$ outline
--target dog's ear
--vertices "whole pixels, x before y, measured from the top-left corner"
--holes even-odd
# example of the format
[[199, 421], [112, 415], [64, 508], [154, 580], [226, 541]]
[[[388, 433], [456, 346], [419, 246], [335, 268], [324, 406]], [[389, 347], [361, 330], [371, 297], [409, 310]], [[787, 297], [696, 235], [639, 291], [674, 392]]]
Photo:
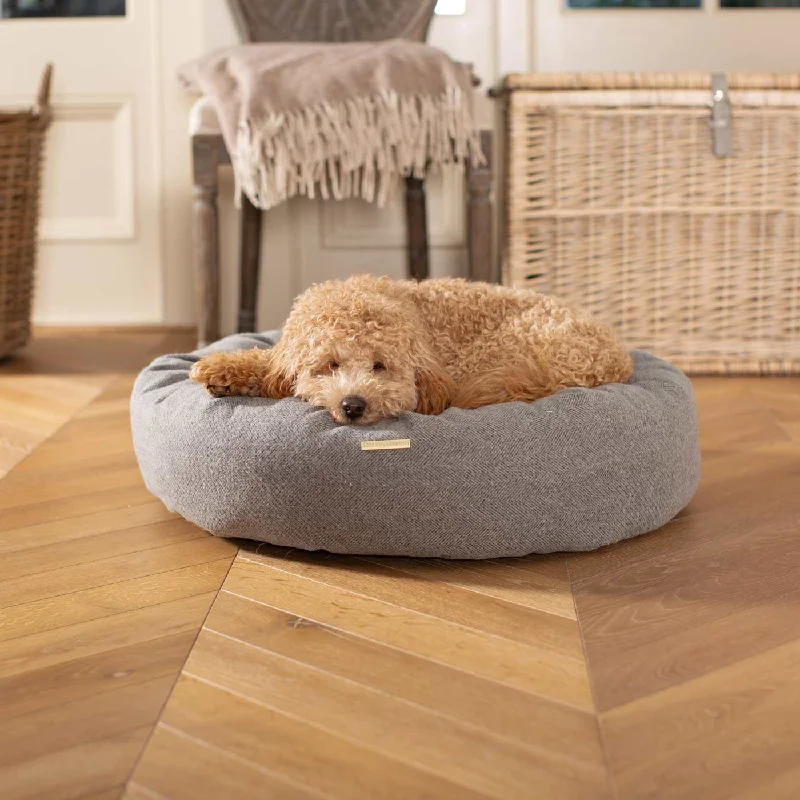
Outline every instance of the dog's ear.
[[450, 406], [455, 392], [455, 384], [443, 367], [434, 357], [422, 358], [422, 362], [417, 368], [415, 374], [418, 400], [416, 409], [417, 413], [428, 415], [436, 415], [441, 413]]

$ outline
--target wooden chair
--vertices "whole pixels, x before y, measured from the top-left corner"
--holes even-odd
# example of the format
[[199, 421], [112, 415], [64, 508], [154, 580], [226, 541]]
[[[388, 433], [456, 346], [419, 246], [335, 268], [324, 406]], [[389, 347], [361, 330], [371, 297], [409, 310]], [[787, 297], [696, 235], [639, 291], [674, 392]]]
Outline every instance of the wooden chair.
[[[343, 0], [335, 5], [321, 0], [227, 0], [241, 37], [246, 42], [289, 41], [372, 41], [395, 38], [425, 41], [436, 0], [394, 0], [390, 3], [376, 3], [372, 0]], [[191, 124], [194, 196], [194, 254], [198, 288], [198, 332], [201, 346], [219, 338], [219, 291], [220, 281], [217, 197], [218, 193], [218, 165], [230, 162], [213, 110], [200, 100], [194, 110]], [[492, 250], [491, 171], [489, 164], [467, 171], [469, 274], [472, 279], [493, 280]], [[238, 331], [255, 330], [260, 264], [261, 212], [245, 196], [242, 200]], [[423, 279], [429, 275], [429, 257], [426, 192], [423, 179], [406, 178], [406, 215], [407, 271], [410, 278]], [[481, 135], [482, 147], [489, 160], [492, 146], [491, 133], [485, 130]]]

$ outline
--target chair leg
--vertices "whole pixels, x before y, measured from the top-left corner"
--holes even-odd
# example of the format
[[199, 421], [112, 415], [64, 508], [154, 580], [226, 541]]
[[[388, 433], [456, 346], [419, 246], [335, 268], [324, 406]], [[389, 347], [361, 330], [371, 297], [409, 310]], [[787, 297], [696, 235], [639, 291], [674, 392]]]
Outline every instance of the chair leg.
[[219, 288], [220, 284], [219, 227], [217, 202], [218, 190], [217, 170], [222, 137], [205, 135], [192, 136], [192, 157], [194, 202], [193, 207], [193, 244], [195, 273], [197, 285], [198, 348], [219, 339]]
[[240, 295], [238, 319], [238, 333], [255, 331], [257, 322], [256, 315], [259, 281], [261, 229], [262, 212], [245, 195], [242, 199], [241, 223], [240, 270]]
[[492, 175], [492, 135], [490, 131], [481, 131], [481, 147], [488, 163], [478, 167], [467, 166], [466, 180], [467, 186], [468, 267], [469, 280], [492, 282], [498, 282], [494, 261], [493, 242]]
[[429, 277], [429, 255], [426, 198], [424, 180], [412, 177], [406, 178], [406, 221], [407, 243], [407, 263], [408, 277], [417, 280], [422, 280]]

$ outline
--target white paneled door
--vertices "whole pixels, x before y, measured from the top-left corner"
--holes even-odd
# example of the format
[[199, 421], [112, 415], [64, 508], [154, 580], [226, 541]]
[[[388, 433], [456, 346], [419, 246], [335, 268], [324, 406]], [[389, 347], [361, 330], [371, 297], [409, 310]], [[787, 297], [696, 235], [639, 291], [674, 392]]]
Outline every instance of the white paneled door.
[[0, 108], [32, 103], [42, 68], [49, 60], [55, 67], [52, 99], [55, 116], [48, 143], [40, 234], [41, 238], [35, 319], [41, 323], [114, 324], [161, 322], [163, 317], [161, 258], [161, 121], [159, 79], [159, 18], [156, 0], [127, 0], [125, 16], [37, 18], [0, 18]]

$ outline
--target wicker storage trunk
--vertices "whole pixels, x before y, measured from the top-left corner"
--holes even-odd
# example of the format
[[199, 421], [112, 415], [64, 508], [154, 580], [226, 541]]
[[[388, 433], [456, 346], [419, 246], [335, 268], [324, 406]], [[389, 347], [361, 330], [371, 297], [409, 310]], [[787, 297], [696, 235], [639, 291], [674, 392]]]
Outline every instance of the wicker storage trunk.
[[49, 92], [52, 69], [48, 64], [43, 75], [36, 106], [30, 110], [15, 112], [0, 112], [0, 359], [26, 343], [30, 335], [31, 306], [37, 245], [37, 236], [41, 165], [45, 133], [50, 121]]
[[694, 373], [800, 373], [800, 75], [732, 75], [715, 77], [716, 96], [712, 98], [712, 76], [701, 74], [605, 75], [509, 75], [503, 90], [506, 116], [504, 282], [555, 295], [613, 326], [629, 346], [647, 349]]

